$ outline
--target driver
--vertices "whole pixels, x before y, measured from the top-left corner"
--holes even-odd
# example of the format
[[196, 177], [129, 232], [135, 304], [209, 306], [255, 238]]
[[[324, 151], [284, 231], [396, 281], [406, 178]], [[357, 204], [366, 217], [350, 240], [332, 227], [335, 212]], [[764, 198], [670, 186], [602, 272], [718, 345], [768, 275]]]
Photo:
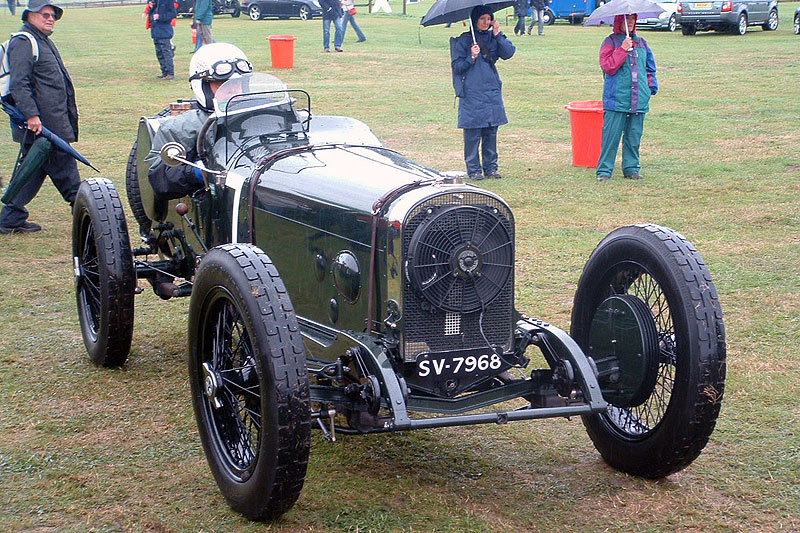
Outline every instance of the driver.
[[154, 136], [151, 149], [145, 160], [149, 167], [148, 178], [157, 197], [164, 199], [180, 198], [190, 194], [203, 186], [203, 178], [200, 170], [184, 163], [172, 168], [164, 164], [160, 156], [160, 149], [168, 142], [178, 142], [186, 149], [186, 160], [197, 160], [197, 138], [201, 129], [214, 110], [214, 97], [218, 89], [225, 81], [253, 71], [253, 67], [242, 50], [235, 46], [227, 43], [213, 43], [201, 47], [192, 57], [189, 69], [189, 79], [199, 107], [167, 119], [162, 123]]

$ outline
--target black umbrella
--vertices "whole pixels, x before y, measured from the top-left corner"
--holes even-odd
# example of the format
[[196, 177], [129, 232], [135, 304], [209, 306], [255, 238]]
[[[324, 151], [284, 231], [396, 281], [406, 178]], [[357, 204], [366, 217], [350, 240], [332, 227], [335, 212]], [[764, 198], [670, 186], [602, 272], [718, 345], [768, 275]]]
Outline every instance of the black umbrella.
[[[100, 172], [86, 158], [61, 138], [43, 126], [41, 133], [42, 136], [50, 140], [55, 147], [76, 159], [78, 161], [88, 166], [97, 172]], [[18, 127], [22, 129], [26, 128], [26, 119], [20, 110], [7, 102], [2, 102], [3, 109], [10, 117], [12, 122]]]
[[422, 26], [427, 26], [457, 22], [468, 19], [470, 20], [471, 30], [473, 34], [473, 41], [475, 41], [472, 23], [470, 16], [473, 8], [480, 5], [488, 6], [493, 12], [501, 9], [512, 6], [516, 3], [515, 0], [501, 0], [497, 1], [489, 0], [437, 0], [431, 7], [421, 21]]
[[1, 202], [8, 205], [16, 196], [18, 192], [34, 173], [40, 169], [48, 159], [53, 146], [47, 138], [40, 136], [35, 140], [25, 156], [22, 160], [18, 159], [7, 188], [0, 201]]

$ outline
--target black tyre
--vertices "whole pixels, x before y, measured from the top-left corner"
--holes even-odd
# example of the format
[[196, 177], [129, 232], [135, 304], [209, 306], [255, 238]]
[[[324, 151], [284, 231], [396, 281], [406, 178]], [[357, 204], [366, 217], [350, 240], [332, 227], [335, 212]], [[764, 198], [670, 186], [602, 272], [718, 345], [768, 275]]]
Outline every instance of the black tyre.
[[298, 498], [304, 482], [310, 447], [309, 383], [303, 343], [291, 302], [277, 271], [267, 255], [253, 245], [231, 244], [214, 248], [206, 254], [195, 278], [189, 313], [189, 370], [194, 410], [207, 460], [220, 489], [231, 507], [252, 520], [274, 519], [290, 509]]
[[[139, 226], [139, 232], [143, 237], [147, 237], [150, 232], [152, 222], [147, 216], [142, 203], [138, 177], [138, 162], [137, 158], [138, 140], [135, 141], [129, 154], [126, 168], [125, 181], [127, 198], [132, 213]], [[155, 117], [164, 117], [171, 114], [171, 109], [168, 107], [158, 113]]]
[[624, 472], [648, 478], [658, 478], [685, 468], [700, 454], [715, 426], [724, 390], [726, 346], [721, 307], [711, 276], [698, 252], [684, 237], [670, 229], [653, 225], [621, 227], [609, 234], [596, 248], [586, 264], [576, 291], [570, 333], [584, 350], [588, 349], [589, 331], [595, 312], [603, 301], [612, 294], [629, 294], [637, 297], [651, 309], [658, 336], [660, 359], [656, 382], [648, 398], [634, 407], [621, 408], [611, 405], [605, 413], [583, 417], [587, 432], [606, 462]]
[[147, 217], [142, 202], [138, 179], [137, 162], [137, 154], [138, 140], [134, 142], [130, 153], [126, 168], [126, 175], [125, 179], [128, 202], [131, 208], [132, 213], [139, 226], [139, 231], [141, 235], [146, 236], [149, 234], [151, 227], [151, 220]]
[[112, 183], [106, 179], [90, 179], [81, 183], [74, 206], [72, 239], [76, 286], [77, 307], [84, 343], [91, 359], [95, 365], [110, 367], [123, 365], [129, 354], [133, 330], [135, 275], [125, 216], [120, 198]]
[[766, 22], [762, 25], [763, 31], [774, 31], [778, 29], [779, 23], [779, 18], [778, 14], [777, 9], [772, 9], [769, 14]]
[[794, 34], [796, 35], [800, 35], [800, 14], [796, 14], [794, 18]]
[[262, 19], [262, 12], [260, 6], [257, 4], [252, 4], [248, 11], [249, 16], [253, 21], [257, 21]]
[[672, 14], [669, 19], [667, 29], [670, 33], [676, 31], [677, 27], [677, 18], [675, 14]]
[[240, 17], [241, 11], [241, 6], [239, 1], [238, 0], [234, 0], [232, 3], [233, 10], [231, 14], [232, 18], [236, 18]]
[[310, 10], [308, 6], [302, 5], [299, 8], [298, 15], [301, 20], [305, 21], [310, 19], [311, 18], [311, 14]]
[[544, 24], [550, 26], [548, 25], [553, 25], [555, 21], [555, 17], [552, 11], [548, 9], [545, 9], [544, 14]]
[[745, 35], [747, 30], [748, 22], [748, 18], [746, 13], [742, 12], [739, 16], [736, 24], [731, 27], [731, 32], [735, 35]]
[[691, 36], [696, 34], [696, 26], [693, 24], [686, 24], [682, 23], [681, 26], [681, 30], [683, 35], [686, 35]]

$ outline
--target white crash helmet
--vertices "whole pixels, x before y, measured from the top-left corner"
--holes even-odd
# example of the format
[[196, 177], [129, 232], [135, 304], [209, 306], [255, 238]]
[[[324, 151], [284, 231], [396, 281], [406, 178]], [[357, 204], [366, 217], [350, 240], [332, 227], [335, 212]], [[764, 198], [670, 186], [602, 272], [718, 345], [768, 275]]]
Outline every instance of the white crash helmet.
[[213, 96], [208, 83], [210, 81], [225, 81], [253, 71], [252, 65], [243, 51], [234, 45], [227, 43], [212, 43], [203, 46], [193, 55], [189, 66], [190, 84], [200, 106], [209, 111], [213, 109]]

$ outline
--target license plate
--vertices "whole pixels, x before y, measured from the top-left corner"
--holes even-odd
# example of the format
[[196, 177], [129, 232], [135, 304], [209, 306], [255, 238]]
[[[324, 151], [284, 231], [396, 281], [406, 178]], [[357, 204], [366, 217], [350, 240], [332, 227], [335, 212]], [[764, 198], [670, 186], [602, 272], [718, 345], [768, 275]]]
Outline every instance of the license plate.
[[439, 356], [434, 354], [423, 353], [418, 356], [416, 362], [417, 374], [420, 378], [435, 379], [451, 377], [472, 376], [479, 374], [496, 372], [502, 365], [500, 357], [495, 353], [480, 353]]
[[707, 9], [711, 8], [711, 3], [707, 2], [703, 2], [705, 3], [695, 3], [694, 5], [694, 9]]

